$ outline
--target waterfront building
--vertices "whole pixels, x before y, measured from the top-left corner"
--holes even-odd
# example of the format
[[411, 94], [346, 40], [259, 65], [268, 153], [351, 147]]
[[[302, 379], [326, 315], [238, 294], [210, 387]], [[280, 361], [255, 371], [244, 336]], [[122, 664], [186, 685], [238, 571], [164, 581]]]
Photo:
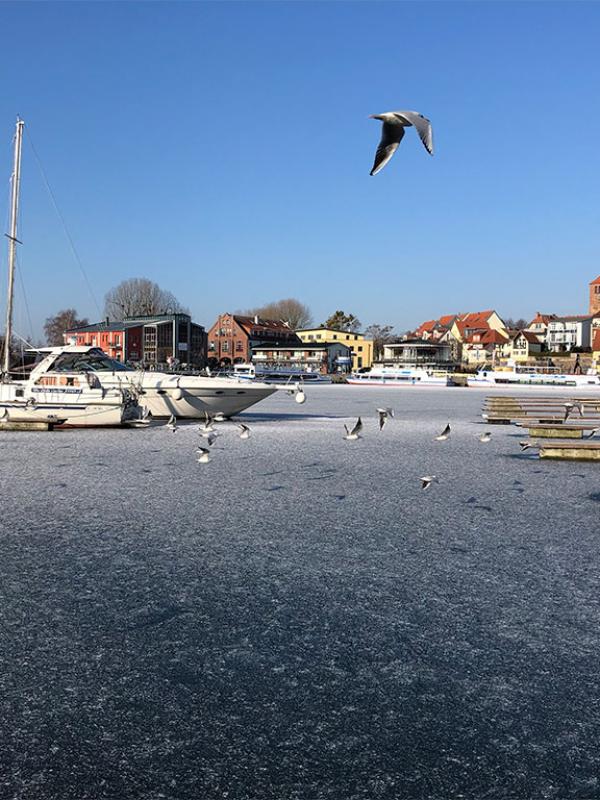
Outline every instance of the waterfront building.
[[350, 347], [340, 342], [310, 342], [294, 346], [288, 345], [265, 345], [253, 347], [252, 360], [255, 365], [267, 368], [294, 369], [316, 372], [323, 374], [350, 372], [352, 365], [352, 351]]
[[206, 366], [207, 350], [207, 337], [204, 327], [191, 321], [190, 315], [181, 313], [130, 317], [114, 322], [106, 321], [67, 330], [64, 334], [65, 343], [82, 346], [98, 346], [111, 357], [124, 362], [140, 364], [153, 369], [162, 369], [184, 365], [198, 369]]
[[308, 343], [320, 344], [325, 343], [341, 343], [351, 349], [352, 371], [371, 367], [373, 360], [373, 340], [367, 338], [364, 334], [355, 332], [338, 330], [322, 326], [315, 328], [301, 329], [296, 332], [301, 341]]
[[576, 348], [591, 348], [591, 335], [593, 315], [574, 315], [572, 316], [556, 317], [548, 322], [546, 338], [547, 349], [554, 352], [568, 352]]
[[254, 349], [263, 345], [297, 345], [301, 343], [299, 338], [286, 322], [228, 313], [222, 313], [208, 331], [208, 352], [209, 364], [216, 365], [226, 365], [251, 362]]
[[525, 330], [532, 332], [536, 335], [541, 342], [545, 343], [546, 340], [548, 324], [551, 320], [556, 318], [556, 315], [552, 314], [543, 314], [538, 311]]
[[453, 368], [457, 364], [452, 357], [451, 345], [447, 342], [440, 342], [424, 339], [407, 339], [401, 342], [385, 344], [383, 348], [383, 354], [382, 363], [387, 366], [420, 366], [429, 367], [438, 366], [446, 368]]
[[538, 357], [544, 349], [544, 345], [538, 336], [532, 331], [526, 329], [513, 332], [502, 348], [502, 355], [509, 360], [515, 363], [526, 363], [529, 359]]

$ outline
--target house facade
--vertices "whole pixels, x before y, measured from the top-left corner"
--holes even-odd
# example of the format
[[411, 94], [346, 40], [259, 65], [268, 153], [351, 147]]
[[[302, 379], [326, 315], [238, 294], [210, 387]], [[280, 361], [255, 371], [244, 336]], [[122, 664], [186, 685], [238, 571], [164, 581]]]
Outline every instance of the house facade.
[[258, 346], [253, 349], [252, 360], [254, 364], [270, 368], [293, 368], [325, 374], [334, 373], [346, 373], [351, 371], [352, 363], [352, 349], [341, 342], [324, 342], [322, 343], [306, 343], [294, 346], [288, 345], [266, 345]]
[[308, 343], [341, 343], [350, 348], [352, 352], [352, 370], [357, 371], [358, 369], [369, 368], [373, 362], [373, 340], [366, 338], [364, 334], [346, 331], [337, 330], [324, 327], [317, 327], [319, 328], [301, 329], [296, 332], [301, 341]]
[[450, 343], [437, 342], [432, 340], [414, 339], [408, 339], [398, 343], [384, 344], [382, 362], [387, 365], [441, 366], [448, 367], [455, 366], [452, 356]]
[[514, 363], [525, 363], [530, 359], [538, 357], [544, 349], [544, 345], [533, 331], [525, 330], [521, 330], [512, 333], [509, 339], [502, 348], [502, 355], [508, 360]]
[[208, 353], [209, 363], [216, 365], [226, 365], [251, 362], [254, 349], [263, 345], [295, 345], [300, 343], [300, 339], [287, 323], [276, 320], [262, 319], [257, 316], [252, 317], [228, 313], [224, 313], [219, 316], [208, 332]]
[[568, 352], [576, 348], [591, 348], [591, 335], [593, 315], [585, 316], [573, 316], [557, 317], [549, 321], [547, 330], [546, 339], [547, 349], [554, 352]]

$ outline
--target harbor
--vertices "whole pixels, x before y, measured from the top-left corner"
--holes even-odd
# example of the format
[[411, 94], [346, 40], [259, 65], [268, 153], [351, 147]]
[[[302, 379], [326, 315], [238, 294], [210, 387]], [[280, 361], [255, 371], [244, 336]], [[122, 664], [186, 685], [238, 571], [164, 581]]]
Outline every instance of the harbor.
[[[173, 435], [164, 424], [137, 430], [63, 430], [50, 435], [3, 432], [1, 473], [3, 580], [0, 613], [3, 641], [0, 692], [3, 699], [2, 788], [5, 797], [53, 797], [101, 800], [120, 797], [219, 798], [396, 798], [399, 782], [404, 798], [475, 797], [595, 797], [600, 714], [596, 701], [600, 615], [597, 463], [540, 461], [535, 451], [519, 452], [519, 428], [494, 426], [490, 442], [482, 445], [481, 393], [455, 387], [390, 389], [322, 385], [307, 389], [307, 403], [298, 406], [277, 393], [239, 416], [253, 431], [250, 440], [241, 440], [234, 422], [221, 422], [208, 466], [195, 463], [198, 423], [182, 421]], [[345, 442], [343, 425], [363, 420], [362, 439]], [[380, 432], [375, 407], [393, 404], [394, 415]], [[422, 492], [420, 475], [435, 474], [440, 482]], [[453, 432], [446, 442], [434, 439], [449, 421]]]

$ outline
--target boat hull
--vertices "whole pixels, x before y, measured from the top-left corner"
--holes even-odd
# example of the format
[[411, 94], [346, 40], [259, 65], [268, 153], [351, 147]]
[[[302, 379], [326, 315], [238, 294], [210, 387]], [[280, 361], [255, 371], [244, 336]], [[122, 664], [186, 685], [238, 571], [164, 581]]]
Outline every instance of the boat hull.
[[221, 412], [226, 418], [238, 414], [278, 391], [276, 386], [260, 382], [222, 378], [183, 376], [166, 376], [162, 378], [150, 373], [125, 372], [121, 373], [100, 373], [95, 373], [104, 387], [117, 387], [129, 389], [135, 393], [141, 405], [147, 407], [154, 418], [167, 418], [173, 415], [178, 418], [189, 419], [204, 418], [206, 413], [213, 415]]

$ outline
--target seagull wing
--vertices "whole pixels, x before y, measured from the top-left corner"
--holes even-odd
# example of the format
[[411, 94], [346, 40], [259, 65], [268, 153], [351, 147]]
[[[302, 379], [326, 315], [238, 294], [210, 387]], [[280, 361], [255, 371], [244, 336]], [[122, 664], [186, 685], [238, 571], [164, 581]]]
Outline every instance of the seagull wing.
[[210, 452], [210, 450], [206, 448], [200, 447], [198, 447], [198, 452], [202, 455], [208, 455]]
[[351, 432], [351, 435], [358, 434], [359, 434], [363, 427], [361, 418], [359, 417], [356, 423]]
[[406, 120], [414, 126], [424, 146], [429, 153], [433, 156], [433, 144], [432, 129], [430, 120], [417, 112], [411, 111], [400, 111], [398, 112], [392, 112], [397, 116]]
[[380, 141], [376, 152], [375, 159], [370, 175], [372, 176], [378, 173], [389, 161], [398, 147], [404, 135], [404, 128], [399, 125], [390, 124], [384, 122], [382, 125], [382, 137]]
[[386, 420], [387, 414], [385, 411], [379, 410], [379, 429], [382, 430], [384, 426]]
[[449, 435], [451, 431], [450, 424], [447, 424], [441, 435], [444, 436], [445, 436]]

